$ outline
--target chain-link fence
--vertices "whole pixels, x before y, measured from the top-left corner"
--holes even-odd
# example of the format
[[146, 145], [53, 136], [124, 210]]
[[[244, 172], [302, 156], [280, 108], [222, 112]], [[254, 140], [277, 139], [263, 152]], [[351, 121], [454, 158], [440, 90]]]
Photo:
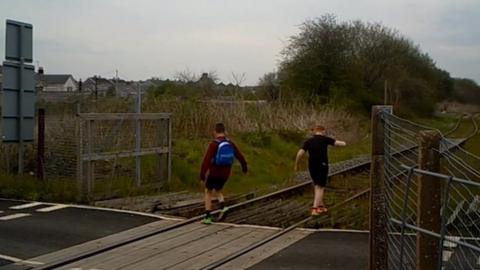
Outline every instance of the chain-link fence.
[[480, 269], [480, 158], [458, 146], [465, 140], [453, 140], [443, 137], [439, 131], [407, 121], [387, 112], [380, 112], [384, 130], [384, 186], [388, 269]]
[[[78, 199], [101, 199], [129, 195], [131, 191], [161, 186], [167, 182], [171, 174], [171, 119], [170, 114], [157, 113], [90, 113], [83, 114], [63, 113], [54, 113], [50, 114], [46, 111], [43, 135], [37, 136], [42, 128], [37, 124], [35, 142], [25, 145], [24, 172], [32, 178], [39, 175], [38, 181], [42, 181], [46, 184], [53, 183], [56, 188], [55, 192], [61, 192], [71, 194], [76, 193]], [[0, 174], [5, 175], [16, 175], [18, 166], [18, 144], [10, 144], [0, 143]], [[43, 155], [38, 152], [43, 140], [44, 148]]]

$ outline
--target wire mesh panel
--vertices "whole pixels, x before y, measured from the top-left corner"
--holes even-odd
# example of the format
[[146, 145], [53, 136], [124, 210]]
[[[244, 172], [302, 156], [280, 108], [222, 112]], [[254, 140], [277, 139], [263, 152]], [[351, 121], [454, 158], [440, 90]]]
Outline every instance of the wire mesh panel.
[[49, 181], [53, 181], [57, 179], [71, 180], [74, 183], [77, 171], [77, 150], [78, 144], [76, 128], [76, 116], [74, 115], [64, 114], [66, 115], [48, 115], [45, 119], [45, 156], [43, 162], [43, 167], [45, 179]]
[[155, 185], [160, 185], [168, 180], [170, 176], [171, 150], [171, 129], [170, 116], [166, 114], [130, 114], [80, 114], [78, 123], [79, 141], [78, 157], [80, 161], [78, 168], [79, 173], [78, 177], [84, 191], [91, 196], [98, 198], [115, 197], [120, 192], [128, 191], [132, 187]]
[[[384, 144], [385, 148], [385, 181], [386, 213], [388, 219], [404, 220], [416, 225], [417, 195], [417, 182], [411, 175], [409, 171], [401, 167], [401, 165], [416, 166], [418, 158], [417, 135], [418, 128], [410, 122], [404, 121], [391, 114], [382, 114], [382, 118], [385, 124], [385, 140]], [[389, 269], [415, 269], [416, 253], [416, 238], [411, 236], [414, 232], [404, 228], [402, 232], [402, 226], [392, 222], [387, 222], [387, 236], [389, 265]], [[402, 234], [410, 235], [402, 238]], [[399, 261], [401, 257], [401, 264]]]
[[[480, 163], [480, 157], [470, 153], [459, 147], [458, 148], [452, 147], [456, 142], [446, 139], [442, 140], [442, 149], [452, 148], [456, 151], [442, 151], [442, 173], [448, 176], [442, 178], [445, 191], [443, 201], [442, 215], [445, 217], [444, 228], [443, 227], [445, 237], [444, 244], [445, 248], [444, 253], [444, 269], [480, 269], [480, 173], [479, 169]], [[453, 239], [471, 245], [470, 247], [461, 244], [449, 241]]]
[[[419, 263], [423, 260], [435, 260], [430, 269], [480, 269], [480, 171], [480, 158], [462, 149], [460, 145], [464, 140], [454, 140], [438, 136], [438, 147], [433, 147], [430, 152], [422, 154], [419, 145], [419, 134], [432, 128], [416, 124], [387, 113], [382, 113], [385, 131], [384, 141], [385, 161], [384, 167], [385, 175], [385, 189], [387, 226], [388, 260], [388, 269], [419, 269]], [[439, 162], [438, 171], [420, 170], [422, 157], [427, 157], [426, 164], [431, 167], [436, 155]], [[426, 239], [435, 244], [425, 252], [419, 244]], [[425, 191], [426, 178], [439, 188]], [[431, 221], [439, 221], [432, 226], [426, 226], [425, 218]], [[434, 204], [438, 196], [438, 209], [426, 203]]]

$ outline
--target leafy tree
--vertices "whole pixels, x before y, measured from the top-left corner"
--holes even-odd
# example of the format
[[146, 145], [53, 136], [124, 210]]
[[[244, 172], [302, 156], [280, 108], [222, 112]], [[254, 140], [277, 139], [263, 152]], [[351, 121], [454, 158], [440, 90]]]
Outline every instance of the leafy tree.
[[406, 112], [427, 113], [432, 111], [437, 100], [444, 99], [452, 95], [453, 89], [453, 82], [448, 72], [438, 69], [429, 55], [421, 51], [419, 47], [403, 36], [397, 31], [384, 26], [378, 23], [365, 23], [361, 21], [338, 22], [334, 15], [328, 14], [314, 20], [308, 20], [300, 26], [300, 33], [290, 38], [290, 42], [282, 52], [283, 59], [279, 68], [280, 89], [284, 92], [294, 92], [310, 100], [318, 99], [352, 109], [368, 111], [373, 104], [383, 103], [385, 85], [389, 86], [389, 102]]
[[466, 103], [480, 105], [480, 86], [474, 81], [470, 79], [455, 78], [453, 83], [454, 87], [454, 100], [464, 103]]

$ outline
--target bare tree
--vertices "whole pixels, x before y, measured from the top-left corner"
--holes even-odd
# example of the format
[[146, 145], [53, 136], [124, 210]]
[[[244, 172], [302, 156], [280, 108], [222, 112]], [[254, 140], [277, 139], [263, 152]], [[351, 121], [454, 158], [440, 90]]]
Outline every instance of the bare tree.
[[178, 81], [186, 83], [190, 82], [194, 82], [198, 80], [198, 76], [196, 75], [191, 71], [188, 68], [182, 71], [178, 71], [173, 75], [174, 79], [178, 80]]
[[246, 73], [244, 72], [240, 74], [233, 72], [231, 72], [231, 79], [235, 86], [239, 87], [239, 86], [245, 82], [246, 78]]

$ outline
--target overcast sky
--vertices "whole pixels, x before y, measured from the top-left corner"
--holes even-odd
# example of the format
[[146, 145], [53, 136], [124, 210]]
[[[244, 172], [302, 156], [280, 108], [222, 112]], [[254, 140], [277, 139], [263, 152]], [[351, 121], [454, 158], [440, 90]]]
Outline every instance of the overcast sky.
[[380, 22], [389, 27], [397, 29], [416, 43], [436, 61], [439, 66], [457, 77], [469, 77], [480, 83], [480, 0], [253, 0], [84, 0], [0, 0], [0, 57], [4, 59], [5, 18], [28, 22], [34, 24], [34, 59], [44, 66], [47, 73], [71, 73], [77, 78], [85, 78], [94, 74], [111, 77], [119, 70], [120, 77], [127, 79], [146, 79], [151, 77], [170, 78], [178, 71], [189, 70], [196, 73], [216, 71], [224, 83], [232, 81], [231, 74], [246, 74], [245, 84], [255, 84], [264, 73], [275, 70], [280, 59], [280, 52], [290, 36], [298, 33], [298, 26], [307, 19], [318, 17], [326, 13], [333, 13], [341, 20], [359, 19], [372, 22]]

